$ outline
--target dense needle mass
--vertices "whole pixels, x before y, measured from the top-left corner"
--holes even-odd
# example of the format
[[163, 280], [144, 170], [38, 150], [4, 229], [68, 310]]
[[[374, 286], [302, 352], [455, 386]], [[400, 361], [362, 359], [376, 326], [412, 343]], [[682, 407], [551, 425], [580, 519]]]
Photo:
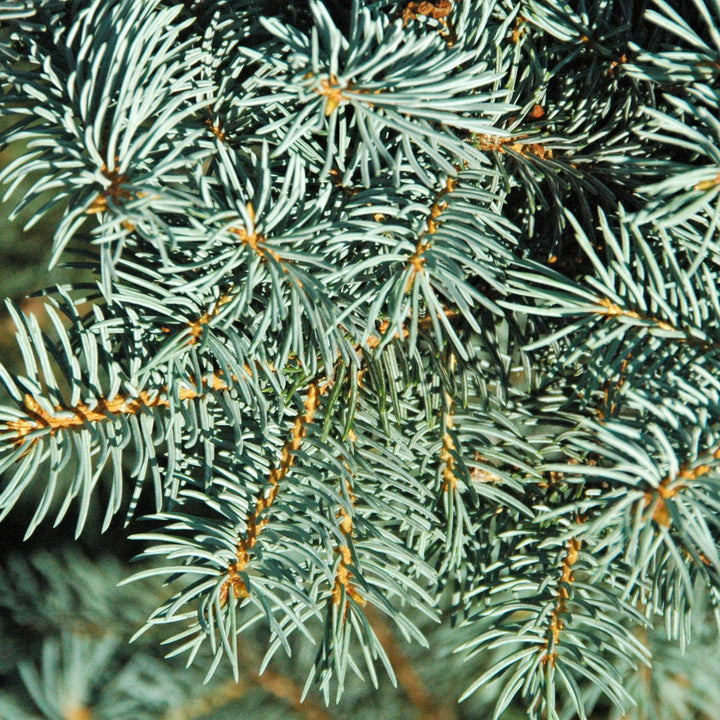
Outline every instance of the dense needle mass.
[[[670, 699], [682, 683], [655, 626], [681, 647], [700, 647], [691, 626], [706, 627], [720, 600], [718, 517], [720, 506], [720, 211], [720, 10], [713, 0], [654, 1], [463, 0], [284, 3], [267, 0], [9, 0], [0, 9], [1, 145], [18, 154], [0, 173], [20, 217], [49, 224], [50, 264], [67, 263], [89, 279], [46, 289], [41, 314], [9, 302], [22, 370], [0, 369], [7, 396], [0, 410], [0, 517], [30, 511], [28, 534], [72, 516], [77, 535], [126, 523], [141, 557], [116, 628], [96, 602], [81, 633], [57, 619], [76, 603], [84, 619], [87, 582], [108, 603], [99, 574], [77, 556], [6, 562], [3, 637], [48, 593], [51, 611], [32, 637], [28, 658], [0, 665], [11, 689], [0, 695], [0, 716], [25, 720], [30, 698], [47, 717], [110, 718], [118, 702], [136, 717], [208, 717], [244, 697], [243, 682], [283, 699], [295, 714], [324, 718], [326, 710], [305, 694], [319, 690], [326, 702], [353, 695], [355, 674], [378, 683], [377, 665], [396, 675], [414, 709], [428, 717], [454, 716], [403, 660], [392, 633], [444, 655], [457, 651], [448, 697], [467, 700], [477, 713], [556, 720], [658, 706], [697, 710], [709, 701], [701, 689]], [[184, 673], [150, 658], [161, 640], [191, 666]], [[154, 698], [137, 667], [145, 662], [148, 675], [186, 689]], [[144, 660], [125, 647], [123, 631], [138, 629]], [[207, 696], [188, 691], [197, 672], [208, 684]]]

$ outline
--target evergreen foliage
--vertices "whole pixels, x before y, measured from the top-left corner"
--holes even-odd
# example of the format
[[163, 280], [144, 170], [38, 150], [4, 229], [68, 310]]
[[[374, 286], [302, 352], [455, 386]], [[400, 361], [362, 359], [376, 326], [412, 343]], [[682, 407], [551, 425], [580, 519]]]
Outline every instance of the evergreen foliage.
[[[426, 718], [487, 711], [494, 717], [564, 718], [717, 717], [716, 672], [701, 658], [714, 647], [720, 614], [720, 123], [720, 5], [717, 0], [435, 0], [284, 3], [272, 0], [8, 0], [0, 6], [1, 147], [23, 148], [0, 175], [28, 228], [52, 218], [50, 266], [72, 267], [82, 279], [45, 289], [41, 313], [9, 301], [22, 368], [0, 367], [8, 401], [0, 409], [0, 518], [30, 511], [26, 537], [72, 516], [76, 538], [98, 526], [111, 536], [123, 521], [140, 555], [131, 577], [118, 560], [69, 552], [6, 557], [0, 581], [6, 689], [0, 696], [0, 716], [9, 718], [222, 717], [251, 683], [289, 702], [286, 712], [323, 719], [339, 701], [357, 716], [413, 716], [354, 681], [356, 674], [382, 686], [380, 671], [415, 689], [393, 634], [422, 646], [463, 685], [460, 710], [407, 691]], [[158, 652], [180, 657], [187, 667], [158, 660]], [[249, 695], [242, 712], [260, 712]]]

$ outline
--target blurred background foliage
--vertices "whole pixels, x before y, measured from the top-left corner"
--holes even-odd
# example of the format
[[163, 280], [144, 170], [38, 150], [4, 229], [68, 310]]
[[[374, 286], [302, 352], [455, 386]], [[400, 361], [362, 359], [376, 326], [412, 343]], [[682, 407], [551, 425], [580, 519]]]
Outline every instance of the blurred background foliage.
[[[41, 310], [42, 301], [29, 299], [29, 294], [48, 285], [51, 280], [47, 267], [47, 262], [51, 245], [48, 241], [48, 226], [59, 217], [61, 211], [57, 209], [52, 218], [26, 231], [23, 230], [24, 222], [30, 216], [32, 211], [28, 209], [12, 222], [8, 217], [15, 203], [11, 200], [6, 200], [0, 204], [0, 281], [3, 297], [9, 297], [25, 307]], [[15, 343], [13, 337], [14, 326], [4, 306], [0, 315], [0, 350], [3, 356], [3, 362], [12, 364], [15, 356]], [[23, 146], [15, 142], [0, 152], [0, 167], [5, 167], [23, 152]], [[11, 124], [8, 118], [0, 118], [0, 132]]]

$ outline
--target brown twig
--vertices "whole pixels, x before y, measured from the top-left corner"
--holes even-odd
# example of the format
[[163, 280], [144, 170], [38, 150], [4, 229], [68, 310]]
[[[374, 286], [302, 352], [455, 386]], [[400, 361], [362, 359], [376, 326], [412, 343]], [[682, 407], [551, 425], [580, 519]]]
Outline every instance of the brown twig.
[[257, 233], [254, 226], [255, 222], [255, 212], [253, 204], [249, 202], [245, 205], [253, 227], [250, 232], [244, 227], [238, 228], [230, 226], [229, 231], [239, 237], [242, 243], [246, 245], [256, 252], [260, 258], [266, 259], [266, 255], [271, 255], [277, 262], [283, 262], [282, 258], [275, 252], [266, 245], [267, 238], [264, 235]]
[[[350, 568], [352, 564], [352, 554], [350, 548], [350, 543], [353, 536], [353, 516], [341, 506], [338, 513], [340, 520], [339, 526], [345, 538], [345, 544], [337, 547], [336, 551], [340, 556], [336, 572], [332, 593], [334, 605], [339, 606], [343, 597], [343, 593], [351, 598], [358, 604], [362, 606], [366, 605], [366, 600], [357, 590], [351, 580], [353, 574]], [[347, 487], [350, 500], [354, 507], [355, 497], [348, 482]], [[348, 607], [348, 601], [346, 598], [344, 612], [346, 614]]]
[[[28, 434], [38, 429], [49, 429], [51, 434], [61, 430], [79, 429], [90, 423], [107, 421], [114, 415], [136, 414], [145, 408], [168, 407], [170, 403], [165, 392], [152, 394], [142, 390], [136, 397], [117, 395], [111, 400], [101, 397], [93, 408], [82, 402], [71, 408], [57, 407], [57, 414], [48, 412], [33, 396], [26, 394], [24, 398], [25, 408], [30, 419], [22, 418], [5, 422], [5, 427], [16, 433], [14, 445], [23, 445]], [[229, 388], [219, 375], [213, 374], [209, 379], [203, 379], [202, 384], [214, 390], [221, 390]], [[179, 400], [189, 400], [200, 396], [201, 392], [195, 387], [185, 387], [179, 391]]]
[[527, 134], [517, 135], [509, 137], [502, 137], [495, 135], [476, 133], [472, 137], [474, 146], [485, 152], [497, 152], [502, 154], [509, 150], [513, 151], [524, 157], [536, 157], [542, 160], [547, 159], [552, 159], [554, 155], [553, 150], [545, 147], [543, 143], [521, 142], [531, 136]]
[[[441, 451], [441, 460], [443, 467], [442, 471], [443, 479], [443, 490], [446, 492], [456, 487], [457, 483], [457, 478], [455, 474], [455, 458], [453, 454], [456, 449], [450, 430], [454, 427], [453, 414], [453, 410], [454, 402], [450, 392], [445, 391], [445, 412], [444, 417], [445, 431], [443, 437], [443, 443]], [[449, 366], [449, 372], [452, 376], [455, 370], [456, 360], [454, 353], [450, 353]]]
[[[383, 336], [390, 327], [390, 322], [386, 320], [380, 324], [378, 329], [379, 335], [371, 335], [367, 341], [367, 346], [372, 349], [376, 348], [380, 345]], [[434, 318], [427, 316], [418, 320], [418, 328], [423, 329], [429, 328], [432, 324]], [[446, 309], [444, 314], [450, 321], [457, 320], [462, 317], [460, 313], [454, 310]], [[408, 338], [410, 334], [410, 330], [403, 326], [402, 331], [402, 339]], [[400, 333], [396, 333], [396, 337], [400, 337]]]
[[220, 596], [221, 605], [226, 604], [231, 587], [236, 598], [247, 597], [248, 591], [239, 573], [245, 570], [250, 559], [251, 552], [268, 521], [267, 511], [273, 504], [279, 491], [279, 484], [285, 477], [294, 463], [296, 453], [305, 437], [308, 425], [312, 422], [325, 387], [321, 388], [317, 382], [312, 382], [308, 389], [308, 394], [304, 404], [304, 412], [297, 415], [290, 437], [283, 446], [278, 464], [271, 468], [268, 478], [270, 490], [266, 496], [264, 492], [257, 499], [254, 512], [247, 519], [247, 529], [244, 536], [238, 542], [235, 561], [228, 566], [226, 579], [221, 587]]
[[425, 241], [426, 235], [432, 235], [437, 232], [439, 223], [438, 218], [447, 207], [447, 200], [444, 200], [445, 196], [453, 192], [457, 186], [457, 179], [449, 176], [444, 187], [436, 194], [429, 212], [427, 223], [427, 230], [421, 233], [418, 239], [415, 251], [407, 260], [407, 267], [413, 269], [406, 288], [406, 293], [411, 290], [417, 273], [423, 270], [425, 262], [424, 254], [433, 245], [431, 240]]
[[516, 45], [527, 32], [526, 24], [527, 26], [527, 19], [519, 13], [516, 17], [514, 26], [511, 35], [511, 42]]
[[90, 708], [83, 706], [76, 706], [67, 710], [63, 710], [63, 716], [64, 720], [92, 720], [93, 716]]
[[661, 330], [673, 332], [679, 332], [677, 328], [667, 322], [651, 316], [644, 316], [636, 311], [623, 308], [616, 304], [607, 298], [602, 298], [597, 303], [605, 309], [599, 312], [608, 317], [624, 317], [646, 321], [651, 323]]
[[370, 609], [367, 614], [378, 639], [385, 650], [394, 669], [399, 683], [413, 707], [419, 720], [452, 720], [455, 716], [455, 704], [441, 704], [433, 696], [411, 662], [402, 651], [395, 634], [381, 615], [377, 611]]
[[297, 715], [308, 720], [333, 720], [333, 718], [323, 706], [307, 698], [302, 700], [302, 688], [289, 677], [267, 669], [262, 675], [258, 675], [253, 679], [257, 685], [278, 699], [285, 701]]
[[[671, 524], [671, 515], [666, 502], [687, 487], [693, 481], [713, 471], [713, 466], [703, 463], [694, 466], [689, 465], [682, 466], [676, 478], [665, 477], [656, 488], [646, 491], [643, 498], [644, 509], [652, 506], [652, 513], [648, 516], [657, 524], [668, 528]], [[713, 454], [714, 459], [720, 459], [720, 449]]]
[[219, 123], [213, 123], [212, 119], [208, 118], [205, 122], [206, 125], [210, 131], [214, 135], [222, 142], [226, 142], [227, 140], [226, 136]]
[[627, 318], [640, 321], [648, 324], [659, 330], [682, 334], [683, 337], [677, 339], [678, 342], [683, 342], [690, 346], [698, 347], [707, 350], [715, 350], [720, 349], [720, 343], [711, 341], [698, 336], [683, 328], [679, 328], [666, 321], [651, 315], [644, 315], [634, 310], [630, 310], [622, 307], [614, 303], [608, 298], [603, 298], [595, 302], [603, 308], [597, 313], [606, 317], [623, 318]]
[[197, 319], [188, 323], [190, 330], [190, 338], [187, 344], [194, 345], [199, 341], [204, 331], [204, 326], [210, 323], [220, 312], [221, 308], [232, 300], [231, 294], [225, 294], [218, 299], [212, 306], [212, 307]]
[[403, 20], [403, 25], [407, 25], [409, 20], [415, 19], [419, 16], [424, 16], [439, 21], [440, 27], [440, 34], [451, 47], [457, 40], [457, 36], [449, 17], [451, 14], [454, 6], [452, 0], [410, 0], [403, 9], [401, 16]]
[[[224, 707], [244, 697], [250, 689], [250, 684], [256, 685], [274, 697], [285, 702], [298, 716], [307, 720], [334, 720], [333, 716], [319, 704], [308, 698], [301, 702], [302, 688], [293, 680], [268, 668], [261, 676], [256, 672], [246, 672], [238, 683], [232, 679], [210, 689], [182, 706], [174, 708], [164, 714], [163, 720], [191, 720], [210, 715]], [[244, 656], [245, 666], [250, 667], [254, 659]], [[240, 650], [240, 655], [247, 655]]]
[[[86, 211], [88, 215], [101, 213], [106, 211], [108, 206], [108, 198], [117, 204], [124, 201], [133, 199], [133, 194], [122, 185], [128, 181], [128, 176], [120, 174], [117, 168], [111, 171], [103, 164], [101, 171], [105, 178], [111, 183], [99, 193]], [[116, 164], [119, 159], [115, 158]]]
[[326, 116], [330, 116], [337, 109], [341, 102], [347, 99], [343, 94], [343, 89], [349, 90], [353, 89], [351, 84], [344, 88], [340, 86], [338, 79], [335, 75], [331, 75], [320, 80], [320, 87], [316, 88], [316, 92], [326, 98], [325, 110], [324, 111]]
[[564, 621], [562, 616], [567, 613], [567, 602], [570, 592], [570, 587], [574, 580], [573, 566], [578, 562], [581, 545], [581, 541], [572, 537], [565, 545], [565, 555], [562, 562], [561, 575], [558, 582], [555, 605], [551, 614], [548, 632], [551, 636], [553, 641], [553, 652], [548, 653], [549, 638], [545, 640], [541, 647], [543, 651], [542, 663], [554, 665], [557, 657], [556, 646], [560, 643], [561, 632], [564, 628]]

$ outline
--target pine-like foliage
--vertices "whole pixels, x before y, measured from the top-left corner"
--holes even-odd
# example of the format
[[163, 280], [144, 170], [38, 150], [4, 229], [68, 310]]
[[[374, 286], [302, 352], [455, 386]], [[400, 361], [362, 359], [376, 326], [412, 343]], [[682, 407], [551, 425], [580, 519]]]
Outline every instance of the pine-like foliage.
[[[101, 571], [76, 555], [11, 562], [2, 578], [6, 628], [34, 627], [0, 705], [7, 718], [215, 717], [213, 703], [252, 672], [287, 662], [330, 702], [357, 691], [350, 677], [394, 673], [386, 632], [458, 652], [466, 698], [482, 697], [499, 719], [520, 706], [527, 718], [582, 718], [639, 703], [638, 718], [654, 716], [658, 701], [671, 717], [718, 716], [693, 644], [720, 615], [720, 295], [720, 5], [717, 0], [481, 0], [294, 2], [255, 0], [7, 0], [0, 5], [0, 108], [8, 120], [0, 145], [23, 148], [0, 176], [30, 227], [56, 210], [51, 259], [82, 271], [87, 280], [46, 289], [38, 316], [10, 303], [23, 370], [0, 369], [9, 398], [0, 411], [0, 516], [31, 505], [28, 533], [72, 515], [78, 536], [99, 511], [104, 531], [123, 518], [144, 562], [115, 598], [109, 589], [125, 575], [114, 564]], [[155, 660], [148, 649], [162, 642], [192, 667], [184, 672]], [[172, 703], [198, 695], [202, 678], [218, 691], [173, 715]], [[696, 685], [684, 695], [676, 673], [681, 662]], [[124, 646], [128, 628], [139, 631], [135, 655]], [[692, 648], [679, 662], [668, 640]]]

